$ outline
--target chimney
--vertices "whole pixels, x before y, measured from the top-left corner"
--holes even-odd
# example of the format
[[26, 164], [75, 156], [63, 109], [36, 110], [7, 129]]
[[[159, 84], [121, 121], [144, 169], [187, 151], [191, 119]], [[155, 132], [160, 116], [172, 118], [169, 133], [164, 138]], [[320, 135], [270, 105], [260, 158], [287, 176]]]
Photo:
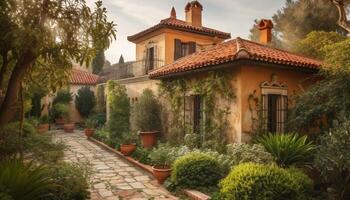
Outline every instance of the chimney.
[[272, 34], [273, 22], [270, 20], [266, 19], [262, 19], [258, 24], [257, 27], [260, 31], [260, 43], [264, 44], [266, 45], [270, 43], [272, 39]]
[[185, 8], [185, 10], [186, 22], [194, 26], [201, 27], [202, 25], [202, 12], [203, 8], [201, 4], [196, 0], [188, 3], [187, 4]]
[[176, 19], [177, 18], [176, 13], [176, 11], [174, 7], [172, 7], [171, 14], [171, 16], [170, 17], [174, 19]]

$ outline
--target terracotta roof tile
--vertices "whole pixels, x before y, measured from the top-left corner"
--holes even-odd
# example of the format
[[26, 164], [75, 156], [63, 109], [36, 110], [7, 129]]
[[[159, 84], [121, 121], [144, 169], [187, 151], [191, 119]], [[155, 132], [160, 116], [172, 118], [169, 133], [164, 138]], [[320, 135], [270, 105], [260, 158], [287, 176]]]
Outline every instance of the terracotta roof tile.
[[178, 60], [173, 63], [160, 68], [148, 74], [151, 78], [155, 78], [164, 76], [168, 76], [201, 68], [209, 68], [210, 66], [242, 60], [261, 61], [276, 64], [288, 65], [292, 67], [312, 69], [318, 69], [322, 64], [320, 61], [286, 51], [273, 48], [265, 45], [242, 39], [238, 37], [238, 38], [218, 44], [210, 48], [185, 57]]
[[185, 21], [170, 17], [162, 20], [156, 25], [138, 33], [134, 35], [130, 36], [128, 36], [128, 41], [133, 41], [145, 35], [158, 29], [165, 28], [167, 28], [196, 33], [200, 34], [207, 35], [224, 39], [228, 39], [232, 37], [231, 36], [230, 33], [227, 33], [217, 30], [201, 26], [201, 27], [194, 26], [190, 24]]
[[93, 85], [97, 84], [98, 78], [99, 80], [99, 76], [96, 75], [88, 72], [75, 69], [73, 69], [69, 79], [69, 83], [75, 85]]

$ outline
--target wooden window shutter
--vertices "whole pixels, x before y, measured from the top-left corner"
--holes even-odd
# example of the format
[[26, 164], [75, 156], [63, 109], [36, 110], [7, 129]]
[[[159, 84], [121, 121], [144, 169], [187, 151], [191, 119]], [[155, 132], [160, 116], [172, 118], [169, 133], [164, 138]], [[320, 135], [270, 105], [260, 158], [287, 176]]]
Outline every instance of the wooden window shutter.
[[176, 60], [182, 57], [182, 49], [181, 40], [177, 39], [175, 39], [174, 48], [174, 60]]
[[196, 43], [194, 42], [189, 42], [189, 54], [192, 54], [196, 52]]

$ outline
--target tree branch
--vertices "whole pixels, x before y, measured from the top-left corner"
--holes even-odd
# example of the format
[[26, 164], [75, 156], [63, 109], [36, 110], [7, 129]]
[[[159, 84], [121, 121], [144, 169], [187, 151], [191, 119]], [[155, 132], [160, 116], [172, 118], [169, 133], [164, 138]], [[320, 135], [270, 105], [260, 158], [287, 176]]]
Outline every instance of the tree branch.
[[330, 0], [336, 7], [338, 10], [339, 15], [338, 22], [337, 22], [339, 26], [346, 30], [349, 34], [350, 32], [350, 24], [348, 22], [346, 13], [346, 9], [344, 4], [344, 0]]

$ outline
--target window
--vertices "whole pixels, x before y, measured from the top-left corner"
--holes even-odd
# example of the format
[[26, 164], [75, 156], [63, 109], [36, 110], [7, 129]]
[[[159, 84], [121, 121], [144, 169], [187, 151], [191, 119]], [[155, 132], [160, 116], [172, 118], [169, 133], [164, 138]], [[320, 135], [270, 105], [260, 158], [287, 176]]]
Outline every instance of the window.
[[287, 86], [285, 83], [281, 83], [277, 82], [277, 76], [272, 74], [270, 82], [265, 82], [261, 84], [262, 94], [261, 102], [262, 104], [262, 120], [265, 130], [272, 133], [284, 133], [286, 128], [288, 109], [288, 105]]
[[147, 73], [152, 70], [154, 69], [154, 67], [155, 61], [154, 63], [155, 57], [155, 47], [152, 47], [147, 49], [146, 60], [146, 73]]
[[186, 126], [192, 127], [191, 128], [194, 134], [195, 133], [200, 134], [202, 130], [202, 126], [203, 112], [203, 98], [199, 95], [193, 95], [189, 96], [186, 96], [184, 100], [185, 101], [185, 105], [184, 109], [185, 113], [185, 122]]
[[177, 39], [175, 39], [174, 52], [174, 60], [176, 60], [180, 58], [191, 54], [196, 52], [196, 43], [194, 42], [182, 42], [181, 40]]

